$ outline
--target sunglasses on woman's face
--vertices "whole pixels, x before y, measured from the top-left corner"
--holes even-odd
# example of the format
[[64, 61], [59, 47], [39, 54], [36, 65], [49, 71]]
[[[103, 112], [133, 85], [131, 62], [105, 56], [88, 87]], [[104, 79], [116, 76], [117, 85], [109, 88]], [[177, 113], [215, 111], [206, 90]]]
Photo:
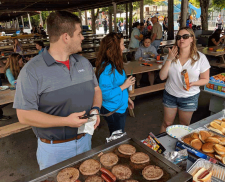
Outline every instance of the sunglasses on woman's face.
[[186, 34], [182, 35], [178, 35], [176, 36], [176, 40], [180, 40], [181, 38], [185, 39], [189, 39], [188, 38], [193, 36], [189, 34]]

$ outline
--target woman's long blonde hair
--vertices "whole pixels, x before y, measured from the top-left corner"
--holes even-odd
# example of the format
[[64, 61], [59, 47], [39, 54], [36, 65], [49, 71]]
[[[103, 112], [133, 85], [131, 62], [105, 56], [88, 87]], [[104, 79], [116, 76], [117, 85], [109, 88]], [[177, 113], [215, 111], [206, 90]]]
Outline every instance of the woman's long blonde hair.
[[6, 70], [9, 69], [10, 69], [11, 72], [15, 79], [17, 79], [18, 76], [21, 68], [19, 66], [19, 61], [22, 57], [21, 55], [17, 53], [12, 53], [14, 54], [10, 55], [7, 61], [6, 65], [4, 69], [4, 73], [6, 73]]
[[[177, 34], [182, 30], [185, 30], [189, 32], [191, 36], [192, 38], [193, 36], [193, 41], [192, 41], [190, 49], [190, 53], [189, 57], [190, 57], [192, 61], [191, 62], [192, 67], [196, 61], [197, 62], [200, 58], [200, 54], [199, 56], [198, 50], [196, 46], [196, 38], [194, 33], [192, 29], [188, 27], [183, 27], [182, 29], [181, 27]], [[179, 47], [177, 45], [177, 39], [175, 43], [175, 44], [178, 48], [178, 53], [174, 61], [174, 62], [178, 62], [177, 61], [179, 58]]]

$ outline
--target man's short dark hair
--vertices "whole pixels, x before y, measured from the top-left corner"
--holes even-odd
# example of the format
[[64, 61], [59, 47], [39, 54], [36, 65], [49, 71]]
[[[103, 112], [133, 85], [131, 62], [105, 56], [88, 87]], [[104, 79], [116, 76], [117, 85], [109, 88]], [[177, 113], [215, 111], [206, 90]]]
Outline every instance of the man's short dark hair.
[[81, 23], [80, 18], [74, 14], [71, 13], [66, 11], [54, 11], [56, 12], [52, 12], [48, 17], [47, 22], [47, 29], [49, 37], [50, 42], [53, 43], [59, 40], [59, 38], [62, 34], [67, 33], [71, 37], [73, 37], [73, 34], [75, 30], [75, 24], [77, 24]]

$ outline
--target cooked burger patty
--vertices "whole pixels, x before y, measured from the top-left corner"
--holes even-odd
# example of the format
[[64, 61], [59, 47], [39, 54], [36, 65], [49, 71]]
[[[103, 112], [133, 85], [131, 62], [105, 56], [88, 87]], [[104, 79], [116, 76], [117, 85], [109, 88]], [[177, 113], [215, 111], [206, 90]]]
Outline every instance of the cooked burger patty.
[[79, 170], [75, 168], [71, 167], [67, 168], [66, 168], [60, 171], [57, 176], [57, 182], [69, 182], [76, 181], [79, 177]]
[[122, 180], [129, 179], [132, 174], [131, 170], [126, 166], [122, 165], [117, 165], [112, 168], [112, 172], [116, 177], [117, 179]]
[[79, 169], [80, 171], [83, 175], [93, 175], [97, 173], [100, 169], [101, 168], [101, 164], [96, 160], [92, 159], [89, 159], [85, 161], [80, 165]]
[[100, 158], [100, 160], [101, 164], [107, 167], [110, 167], [116, 164], [117, 164], [118, 160], [118, 156], [116, 154], [112, 153], [105, 153], [107, 154], [103, 154]]
[[86, 182], [104, 182], [104, 181], [101, 177], [97, 176], [92, 176], [88, 177], [85, 181]]
[[163, 171], [160, 167], [152, 165], [148, 165], [150, 166], [147, 166], [143, 169], [142, 174], [145, 179], [150, 180], [156, 180], [160, 179], [163, 175]]
[[150, 159], [148, 155], [142, 152], [138, 152], [134, 154], [130, 157], [131, 161], [132, 162], [136, 164], [142, 164], [148, 162], [149, 162]]
[[127, 144], [123, 144], [119, 146], [118, 151], [123, 154], [127, 155], [131, 155], [135, 153], [136, 152], [136, 148], [134, 146]]

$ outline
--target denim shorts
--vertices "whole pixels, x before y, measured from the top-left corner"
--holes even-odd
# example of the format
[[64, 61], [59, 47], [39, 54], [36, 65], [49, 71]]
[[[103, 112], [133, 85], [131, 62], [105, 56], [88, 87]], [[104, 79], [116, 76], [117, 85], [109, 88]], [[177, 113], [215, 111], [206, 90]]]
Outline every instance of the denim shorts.
[[163, 104], [165, 107], [172, 108], [178, 108], [179, 110], [186, 111], [196, 111], [198, 106], [198, 100], [200, 93], [196, 94], [196, 95], [185, 98], [177, 97], [171, 95], [165, 90], [164, 89], [163, 100]]

